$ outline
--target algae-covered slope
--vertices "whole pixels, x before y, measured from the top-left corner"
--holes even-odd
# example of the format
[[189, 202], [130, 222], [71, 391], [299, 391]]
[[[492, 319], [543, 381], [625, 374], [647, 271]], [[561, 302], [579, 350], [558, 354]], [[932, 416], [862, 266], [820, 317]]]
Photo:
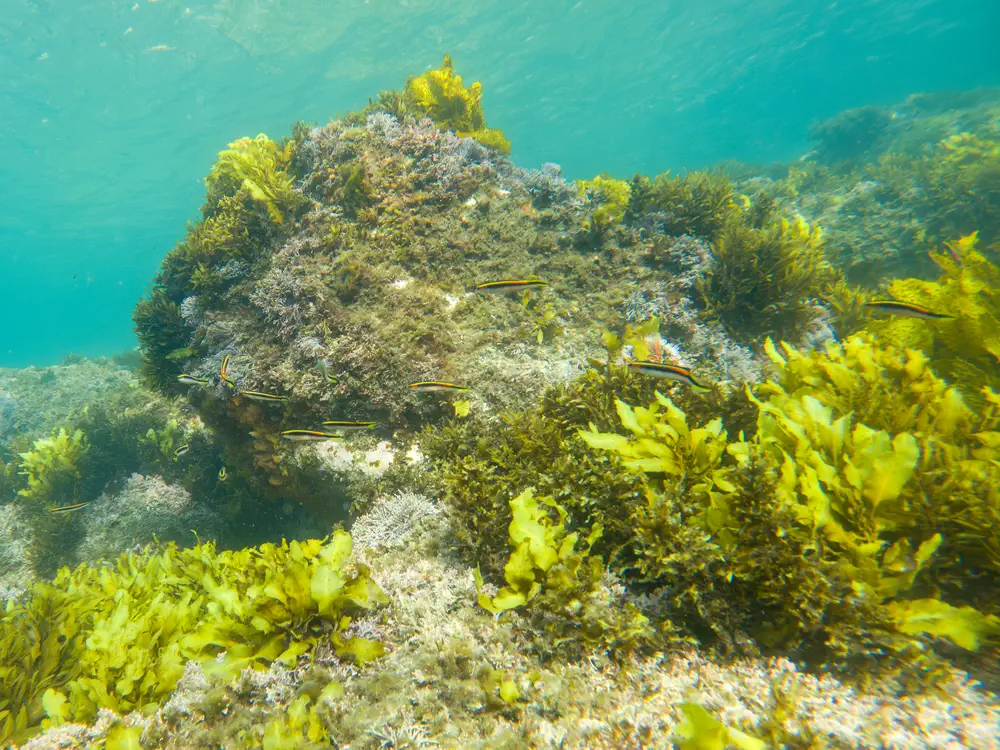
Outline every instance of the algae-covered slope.
[[805, 217], [827, 228], [830, 254], [852, 280], [874, 284], [887, 276], [925, 275], [934, 271], [926, 250], [940, 248], [942, 243], [979, 231], [982, 249], [1000, 242], [1000, 90], [994, 88], [962, 92], [936, 92], [913, 95], [893, 106], [870, 106], [838, 114], [814, 127], [815, 150], [783, 169], [783, 179], [763, 181]]
[[61, 425], [66, 416], [83, 408], [88, 404], [127, 390], [136, 384], [134, 373], [110, 360], [68, 357], [63, 364], [44, 368], [0, 369], [0, 442], [8, 445], [19, 436], [35, 436], [48, 433], [52, 429]]

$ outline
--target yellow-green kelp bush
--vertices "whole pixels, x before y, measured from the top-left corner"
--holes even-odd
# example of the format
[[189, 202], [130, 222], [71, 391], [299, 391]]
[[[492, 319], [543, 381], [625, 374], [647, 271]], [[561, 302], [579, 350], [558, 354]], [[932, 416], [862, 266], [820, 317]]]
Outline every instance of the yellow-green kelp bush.
[[[567, 456], [584, 444], [593, 456], [567, 464], [581, 467], [579, 498], [558, 459], [534, 468], [547, 496], [537, 496], [525, 466], [507, 474], [508, 458], [490, 464], [488, 451], [441, 462], [447, 497], [464, 497], [464, 506], [452, 506], [457, 521], [488, 512], [492, 528], [506, 520], [509, 551], [501, 574], [508, 583], [497, 595], [480, 597], [487, 609], [521, 608], [559, 643], [593, 639], [619, 647], [663, 646], [693, 638], [727, 652], [774, 648], [830, 669], [849, 670], [858, 663], [922, 670], [935, 663], [929, 645], [937, 638], [971, 651], [1000, 636], [1000, 600], [992, 584], [1000, 570], [1000, 553], [994, 529], [1000, 518], [1000, 395], [984, 390], [987, 408], [973, 414], [958, 391], [934, 375], [920, 351], [895, 349], [864, 334], [806, 355], [786, 346], [784, 356], [767, 343], [777, 376], [749, 397], [759, 410], [752, 440], [696, 406], [696, 422], [659, 392], [647, 408], [614, 401], [615, 425], [597, 403], [587, 410], [602, 422], [580, 431], [563, 422], [562, 437], [548, 436]], [[601, 613], [598, 582], [609, 574], [631, 592], [613, 619]], [[495, 471], [509, 481], [509, 512], [501, 515], [490, 477]], [[616, 501], [593, 492], [629, 486], [623, 470], [641, 479]], [[490, 571], [481, 579], [497, 581], [497, 558], [485, 556]], [[462, 469], [470, 481], [463, 491], [455, 486]], [[601, 474], [613, 469], [614, 483], [601, 484]], [[726, 421], [739, 420], [739, 411], [725, 408]], [[559, 487], [559, 501], [547, 494]]]
[[[785, 358], [772, 348], [769, 352], [782, 380], [761, 387], [766, 399], [760, 420], [764, 443], [772, 453], [780, 448], [784, 471], [790, 457], [798, 474], [810, 481], [814, 470], [829, 504], [829, 517], [817, 525], [831, 543], [852, 554], [862, 573], [875, 561], [887, 571], [916, 573], [919, 567], [911, 550], [929, 544], [937, 550], [927, 559], [923, 590], [940, 594], [943, 600], [958, 604], [972, 604], [990, 614], [1000, 614], [1000, 601], [992, 584], [1000, 568], [1000, 542], [995, 531], [1000, 515], [1000, 395], [986, 387], [981, 390], [982, 407], [974, 411], [967, 406], [961, 390], [936, 377], [922, 351], [877, 344], [871, 335], [856, 335], [841, 345], [829, 345], [826, 354], [803, 354], [787, 349]], [[801, 452], [809, 448], [825, 457], [823, 463]], [[793, 419], [807, 431], [804, 435], [794, 426]], [[824, 503], [818, 494], [810, 502]]]
[[114, 566], [62, 569], [51, 583], [36, 583], [22, 599], [9, 601], [0, 620], [0, 742], [25, 738], [41, 728], [65, 721], [92, 721], [100, 707], [123, 713], [158, 706], [175, 687], [188, 660], [200, 661], [207, 672], [229, 679], [244, 669], [278, 662], [290, 666], [320, 643], [330, 643], [338, 655], [362, 664], [383, 655], [381, 644], [345, 633], [353, 613], [385, 603], [386, 597], [363, 565], [349, 563], [351, 535], [338, 530], [331, 538], [220, 552], [210, 543], [179, 551], [174, 545], [123, 555]]
[[917, 637], [945, 638], [971, 651], [1000, 632], [1000, 602], [990, 584], [1000, 568], [994, 527], [999, 518], [1000, 395], [986, 391], [990, 408], [976, 416], [964, 403], [960, 392], [934, 376], [921, 352], [878, 346], [871, 338], [855, 337], [841, 345], [830, 344], [825, 353], [801, 354], [786, 346], [787, 361], [771, 346], [767, 347], [779, 375], [760, 389], [758, 431], [754, 440], [729, 442], [717, 419], [697, 428], [688, 427], [684, 414], [662, 395], [648, 409], [617, 402], [621, 419], [630, 436], [590, 431], [580, 433], [588, 445], [623, 456], [627, 466], [658, 478], [645, 504], [634, 513], [643, 579], [669, 585], [682, 612], [685, 605], [714, 630], [746, 631], [763, 647], [823, 648], [831, 662], [891, 654], [910, 660], [923, 652]]
[[651, 178], [638, 174], [632, 182], [629, 209], [630, 217], [637, 218], [653, 212], [662, 224], [664, 233], [673, 236], [688, 234], [714, 241], [728, 220], [739, 213], [739, 206], [730, 181], [724, 174], [716, 172], [692, 172], [684, 175], [672, 176], [666, 172]]
[[[592, 553], [595, 542], [602, 537], [603, 528], [595, 523], [584, 538], [579, 531], [567, 531], [568, 512], [548, 497], [537, 497], [530, 487], [509, 502], [512, 521], [509, 525], [508, 542], [512, 552], [504, 567], [505, 584], [494, 597], [484, 593], [484, 580], [478, 566], [474, 573], [480, 606], [496, 615], [531, 603], [532, 624], [546, 634], [555, 649], [562, 647], [597, 646], [610, 649], [620, 657], [641, 646], [661, 643], [646, 616], [632, 603], [616, 601], [602, 586], [605, 568], [602, 557]], [[551, 655], [552, 650], [545, 646], [538, 649]], [[552, 511], [557, 514], [558, 520], [552, 519]]]
[[284, 222], [286, 215], [294, 210], [302, 201], [301, 195], [295, 191], [292, 178], [288, 170], [294, 154], [295, 141], [287, 141], [281, 146], [263, 134], [259, 134], [256, 138], [243, 137], [229, 144], [228, 148], [219, 153], [219, 158], [206, 181], [210, 196], [214, 190], [225, 196], [233, 194], [232, 185], [237, 185], [240, 190], [245, 190], [253, 200], [263, 203], [272, 219], [279, 224]]
[[32, 566], [40, 574], [49, 575], [56, 570], [51, 552], [74, 544], [78, 529], [73, 516], [53, 513], [51, 509], [80, 502], [81, 475], [79, 465], [90, 447], [82, 431], [61, 429], [50, 437], [37, 439], [28, 451], [19, 453], [17, 462], [12, 462], [12, 467], [25, 478], [26, 485], [17, 491], [25, 519], [33, 531], [28, 553]]
[[488, 128], [482, 106], [482, 84], [477, 81], [467, 88], [463, 84], [462, 78], [454, 72], [454, 67], [451, 57], [446, 54], [441, 67], [417, 76], [411, 76], [407, 81], [401, 97], [406, 113], [416, 117], [429, 117], [441, 130], [451, 130], [461, 137], [471, 137], [484, 145], [504, 154], [510, 154], [510, 144], [501, 130]]
[[949, 315], [954, 319], [929, 322], [910, 319], [893, 319], [887, 322], [873, 320], [868, 326], [882, 338], [901, 346], [921, 349], [929, 355], [936, 372], [961, 388], [969, 399], [978, 404], [981, 400], [979, 390], [983, 386], [1000, 389], [1000, 269], [975, 249], [977, 237], [974, 233], [952, 243], [952, 252], [932, 252], [931, 257], [937, 265], [940, 274], [936, 282], [913, 278], [893, 280], [887, 290], [893, 299], [920, 305], [938, 313]]
[[818, 299], [824, 290], [837, 279], [837, 275], [826, 259], [821, 232], [818, 227], [809, 227], [799, 216], [792, 220], [771, 217], [769, 208], [759, 224], [749, 215], [727, 221], [721, 230], [713, 248], [717, 266], [698, 286], [706, 313], [722, 321], [728, 330], [740, 333], [743, 340], [758, 340], [767, 334], [789, 337], [802, 334], [811, 321], [819, 316]]
[[589, 200], [595, 207], [589, 224], [598, 231], [602, 231], [621, 222], [629, 205], [631, 192], [631, 186], [629, 182], [617, 179], [603, 173], [590, 180], [581, 180], [576, 183], [581, 197]]
[[[622, 368], [612, 368], [609, 375], [592, 369], [575, 380], [545, 391], [536, 408], [504, 414], [500, 421], [476, 413], [440, 426], [427, 427], [418, 444], [430, 467], [425, 481], [454, 511], [454, 532], [459, 546], [475, 555], [485, 575], [502, 576], [509, 553], [507, 538], [511, 517], [510, 501], [527, 489], [567, 510], [574, 529], [601, 524], [604, 533], [593, 544], [595, 554], [629, 559], [627, 544], [632, 533], [629, 510], [642, 501], [646, 491], [646, 478], [624, 467], [617, 457], [595, 452], [577, 438], [577, 431], [595, 423], [601, 430], [612, 431], [620, 425], [615, 408], [615, 394], [633, 402], [653, 399], [653, 385], [648, 379], [633, 377]], [[752, 430], [757, 410], [737, 391], [712, 404], [689, 393], [678, 394], [677, 399], [696, 419], [723, 412], [726, 425], [733, 433]]]

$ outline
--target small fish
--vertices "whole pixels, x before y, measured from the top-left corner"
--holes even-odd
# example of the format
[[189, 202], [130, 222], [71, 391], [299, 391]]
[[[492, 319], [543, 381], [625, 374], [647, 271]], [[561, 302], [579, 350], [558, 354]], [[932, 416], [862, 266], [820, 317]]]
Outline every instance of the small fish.
[[524, 290], [529, 288], [544, 287], [550, 286], [549, 283], [538, 279], [514, 279], [512, 280], [504, 280], [484, 283], [476, 286], [475, 290], [481, 292], [504, 292]]
[[55, 513], [67, 513], [84, 508], [90, 504], [89, 502], [83, 502], [70, 505], [52, 508], [51, 507], [50, 512]]
[[183, 444], [177, 448], [174, 453], [175, 458], [179, 458], [186, 454], [189, 451], [190, 447], [188, 444]]
[[373, 421], [360, 421], [338, 420], [323, 421], [323, 426], [345, 431], [356, 430], [372, 429], [376, 426], [377, 422]]
[[698, 382], [693, 376], [690, 369], [680, 366], [640, 360], [628, 363], [631, 370], [647, 375], [677, 382], [688, 386], [699, 392], [707, 392], [711, 390], [708, 386]]
[[964, 266], [962, 259], [957, 250], [956, 247], [947, 241], [943, 243], [945, 247], [952, 259], [956, 264], [960, 268]]
[[330, 371], [334, 364], [332, 359], [326, 358], [320, 358], [317, 363], [317, 367], [323, 375], [326, 380], [331, 384], [335, 384], [337, 382], [337, 378], [332, 375]]
[[178, 376], [177, 381], [183, 384], [197, 384], [201, 385], [210, 382], [206, 379], [202, 378], [186, 373]]
[[281, 437], [286, 440], [293, 441], [314, 441], [337, 440], [341, 439], [341, 435], [320, 431], [300, 429], [293, 429], [291, 430], [286, 430], [281, 433]]
[[222, 382], [229, 388], [235, 390], [236, 388], [236, 383], [228, 374], [228, 366], [231, 356], [230, 354], [226, 354], [220, 367], [219, 376]]
[[874, 300], [864, 303], [870, 310], [896, 316], [915, 318], [925, 320], [947, 320], [954, 319], [954, 316], [934, 312], [918, 305], [894, 300]]
[[224, 466], [219, 469], [218, 476], [219, 481], [226, 481], [228, 475], [227, 470], [225, 466]]
[[286, 401], [289, 398], [286, 396], [254, 391], [241, 390], [237, 393], [246, 398], [257, 401], [276, 402]]
[[436, 381], [422, 381], [413, 383], [408, 386], [413, 390], [421, 392], [469, 391], [468, 387], [446, 382]]

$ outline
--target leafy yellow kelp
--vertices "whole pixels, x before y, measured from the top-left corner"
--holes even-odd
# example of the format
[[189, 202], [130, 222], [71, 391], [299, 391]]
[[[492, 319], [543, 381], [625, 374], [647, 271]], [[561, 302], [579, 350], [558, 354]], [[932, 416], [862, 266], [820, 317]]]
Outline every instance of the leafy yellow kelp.
[[730, 747], [740, 750], [765, 750], [767, 746], [765, 742], [741, 731], [725, 726], [700, 705], [692, 703], [683, 703], [678, 705], [684, 715], [684, 721], [675, 729], [675, 743], [682, 750], [725, 750]]
[[[580, 535], [575, 532], [567, 534], [565, 530], [566, 512], [561, 506], [545, 498], [540, 499], [542, 503], [556, 510], [560, 517], [559, 523], [554, 524], [534, 496], [534, 492], [529, 488], [510, 501], [513, 517], [509, 529], [509, 541], [514, 550], [505, 568], [506, 585], [493, 599], [480, 592], [478, 597], [479, 605], [495, 613], [524, 605], [538, 594], [547, 575], [557, 563], [579, 567], [594, 543], [601, 535], [601, 528], [596, 526], [586, 540], [587, 548], [582, 554], [575, 549]], [[477, 570], [476, 575], [477, 588], [481, 590], [483, 581]]]
[[626, 467], [649, 474], [662, 475], [666, 484], [683, 479], [690, 503], [688, 513], [707, 513], [718, 490], [731, 491], [735, 488], [727, 477], [730, 470], [720, 465], [726, 449], [726, 436], [721, 419], [715, 419], [698, 428], [689, 427], [684, 413], [669, 399], [656, 392], [657, 401], [647, 407], [631, 407], [619, 400], [615, 403], [623, 427], [632, 433], [632, 438], [618, 434], [597, 432], [594, 428], [579, 432], [579, 437], [592, 448], [613, 451], [621, 457]]
[[20, 473], [26, 476], [28, 486], [18, 493], [29, 503], [39, 508], [45, 508], [46, 504], [51, 505], [65, 505], [72, 496], [72, 488], [79, 476], [77, 461], [88, 450], [87, 442], [82, 432], [77, 430], [71, 434], [62, 428], [52, 436], [36, 440], [31, 450], [20, 454]]
[[[893, 555], [909, 559], [900, 565], [912, 571], [919, 561], [897, 545], [916, 547], [942, 535], [943, 548], [929, 560], [939, 586], [947, 586], [958, 601], [977, 601], [974, 582], [984, 581], [1000, 572], [1000, 544], [993, 530], [1000, 518], [1000, 395], [986, 388], [980, 390], [978, 412], [967, 407], [962, 391], [934, 375], [923, 352], [880, 345], [871, 335], [861, 334], [839, 344], [829, 343], [824, 353], [803, 354], [784, 346], [784, 357], [771, 345], [766, 348], [778, 372], [780, 382], [769, 382], [760, 389], [766, 397], [759, 423], [768, 444], [781, 449], [788, 478], [799, 477], [799, 488], [810, 487], [813, 518], [836, 542], [855, 553], [877, 543], [874, 555], [884, 564]], [[1000, 602], [992, 600], [991, 611], [1000, 613]]]
[[909, 319], [893, 319], [889, 321], [873, 321], [868, 327], [888, 342], [899, 346], [923, 349], [931, 357], [936, 372], [964, 390], [966, 396], [978, 400], [976, 393], [981, 386], [1000, 387], [1000, 269], [975, 250], [975, 237], [971, 235], [952, 244], [952, 252], [930, 253], [942, 273], [938, 280], [903, 279], [892, 282], [888, 289], [893, 299], [919, 305], [935, 312], [954, 316], [954, 320], [933, 322]]
[[692, 625], [700, 621], [722, 635], [742, 625], [766, 646], [822, 638], [827, 649], [846, 657], [867, 641], [902, 654], [911, 636], [941, 637], [971, 649], [1000, 634], [1000, 602], [992, 583], [1000, 569], [1000, 547], [994, 530], [1000, 516], [1000, 396], [986, 389], [981, 396], [988, 406], [976, 414], [966, 406], [960, 392], [933, 375], [922, 353], [880, 346], [869, 336], [857, 336], [805, 355], [785, 346], [785, 357], [766, 344], [778, 376], [749, 398], [760, 408], [755, 439], [729, 443], [717, 420], [691, 430], [682, 412], [661, 395], [649, 409], [617, 404], [622, 425], [632, 436], [588, 430], [579, 435], [590, 447], [618, 454], [625, 465], [659, 480], [651, 483], [646, 507], [633, 510], [633, 548], [646, 581], [668, 583], [679, 594], [674, 603], [679, 617]]
[[289, 141], [283, 148], [262, 133], [255, 138], [243, 137], [229, 144], [228, 148], [219, 153], [219, 158], [206, 180], [209, 190], [215, 189], [222, 180], [229, 180], [246, 190], [253, 199], [264, 203], [272, 219], [281, 224], [286, 213], [293, 209], [300, 199], [294, 189], [291, 176], [286, 172], [294, 152], [294, 141]]
[[577, 184], [581, 197], [590, 199], [596, 206], [592, 218], [592, 225], [599, 230], [621, 223], [623, 219], [630, 200], [631, 188], [630, 183], [622, 180], [615, 179], [603, 173], [590, 180], [579, 180]]
[[81, 477], [78, 465], [90, 447], [82, 431], [76, 430], [71, 433], [63, 428], [49, 437], [36, 440], [30, 450], [19, 454], [20, 462], [19, 473], [26, 478], [27, 486], [18, 492], [23, 509], [23, 515], [32, 530], [29, 554], [32, 566], [37, 574], [47, 576], [54, 574], [62, 552], [73, 547], [77, 540], [77, 520], [72, 514], [54, 513], [52, 509], [79, 504], [78, 489]]
[[345, 636], [351, 612], [384, 603], [387, 599], [363, 566], [347, 564], [352, 540], [346, 532], [336, 531], [331, 539], [263, 545], [258, 548], [218, 552], [211, 543], [180, 551], [172, 544], [157, 552], [123, 555], [115, 567], [61, 569], [53, 582], [35, 584], [24, 599], [8, 602], [0, 624], [0, 742], [31, 733], [47, 714], [50, 720], [91, 721], [100, 707], [123, 713], [159, 703], [174, 689], [188, 659], [201, 660], [207, 670], [227, 679], [246, 667], [279, 662], [291, 665], [320, 641], [331, 641], [338, 655], [363, 663], [383, 655], [378, 642]]
[[482, 105], [482, 83], [476, 82], [469, 88], [464, 87], [461, 76], [455, 74], [452, 59], [445, 54], [442, 67], [408, 79], [403, 92], [403, 100], [408, 110], [420, 116], [429, 117], [439, 129], [454, 131], [458, 136], [472, 137], [484, 145], [505, 154], [510, 153], [510, 143], [504, 136], [501, 130], [487, 128]]
[[[550, 498], [536, 496], [530, 487], [509, 502], [513, 516], [509, 528], [509, 546], [513, 550], [505, 567], [506, 584], [493, 598], [484, 593], [484, 581], [478, 566], [474, 573], [480, 607], [497, 614], [513, 608], [526, 607], [526, 615], [547, 634], [554, 636], [553, 645], [597, 643], [624, 653], [641, 642], [648, 642], [655, 636], [647, 618], [630, 603], [623, 606], [611, 602], [599, 591], [605, 570], [602, 558], [592, 553], [593, 546], [603, 533], [601, 525], [594, 525], [584, 539], [579, 532], [567, 532], [568, 515], [565, 509]], [[501, 695], [509, 704], [517, 699], [513, 687], [500, 685]], [[559, 521], [554, 522], [548, 509], [556, 512]]]

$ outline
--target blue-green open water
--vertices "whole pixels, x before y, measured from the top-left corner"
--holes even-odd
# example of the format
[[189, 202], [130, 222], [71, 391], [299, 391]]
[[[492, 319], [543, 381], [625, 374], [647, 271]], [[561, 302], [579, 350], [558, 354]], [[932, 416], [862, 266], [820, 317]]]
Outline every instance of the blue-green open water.
[[1000, 84], [1000, 4], [995, 0], [660, 0], [653, 2], [610, 0], [312, 0], [122, 1], [4, 0], [0, 2], [0, 297], [5, 311], [0, 366], [58, 363], [66, 353], [109, 354], [135, 345], [129, 314], [163, 257], [200, 209], [204, 178], [220, 149], [237, 137], [263, 132], [278, 138], [297, 120], [318, 121], [363, 104], [382, 88], [400, 88], [407, 76], [438, 65], [447, 51], [464, 78], [483, 82], [488, 122], [511, 137], [514, 160], [527, 167], [557, 161], [573, 179], [604, 171], [620, 176], [701, 167], [726, 158], [758, 162], [794, 158], [808, 147], [808, 124], [850, 107], [899, 101], [910, 93]]

